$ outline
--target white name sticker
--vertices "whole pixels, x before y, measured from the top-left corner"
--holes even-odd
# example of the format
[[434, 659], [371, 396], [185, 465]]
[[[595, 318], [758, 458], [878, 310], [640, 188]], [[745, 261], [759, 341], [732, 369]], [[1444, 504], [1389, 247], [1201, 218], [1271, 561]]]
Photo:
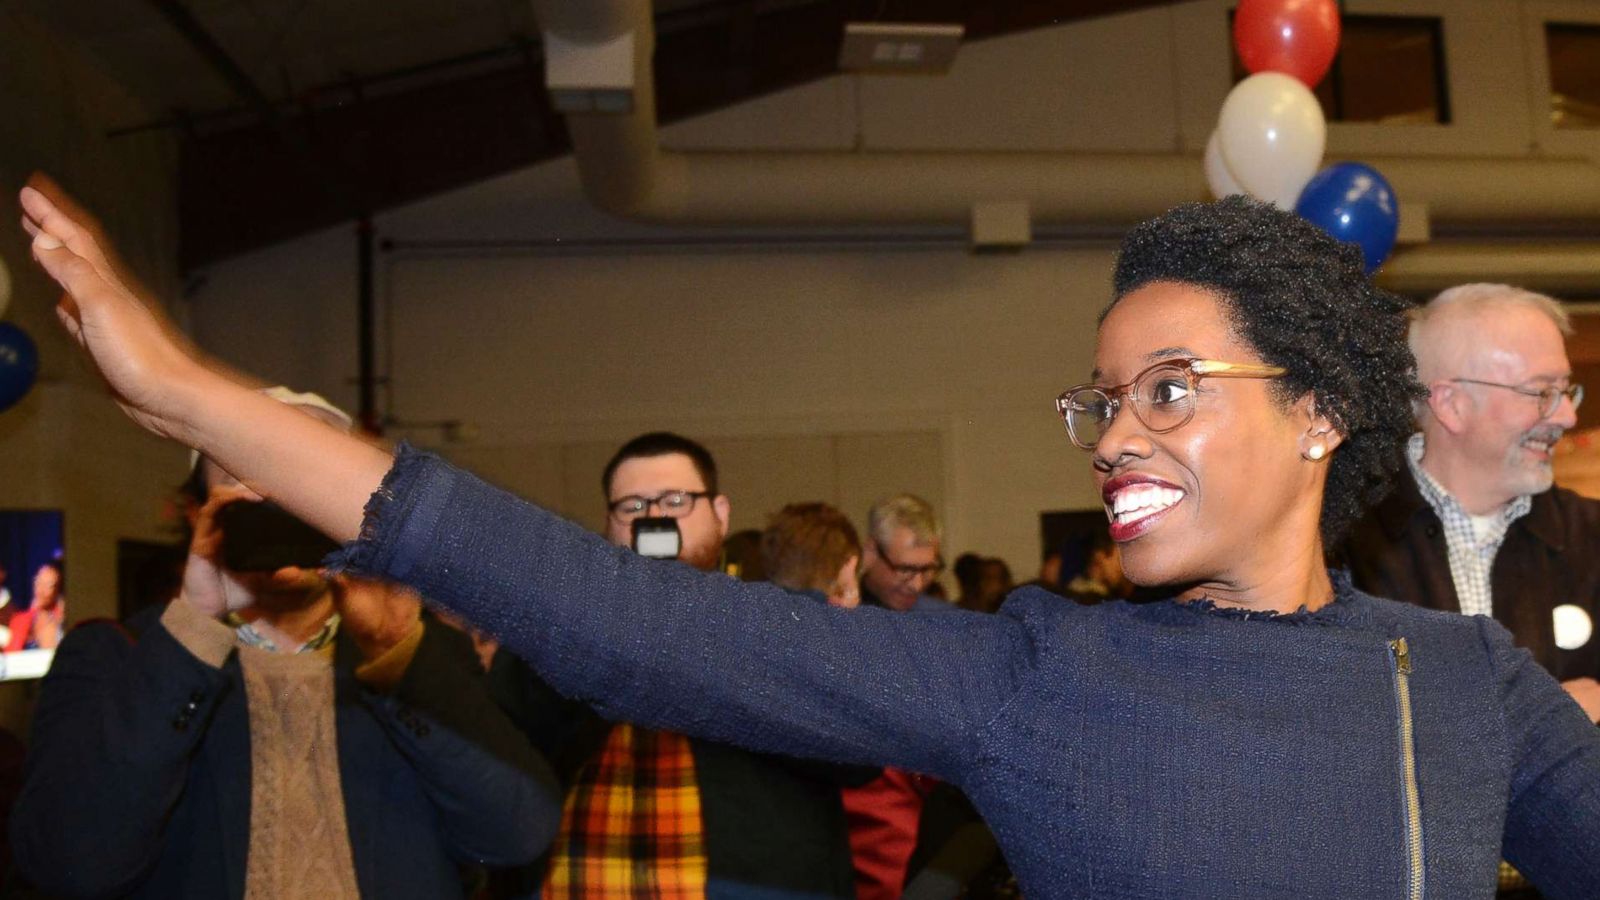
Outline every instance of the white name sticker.
[[1574, 650], [1582, 647], [1589, 642], [1593, 634], [1593, 622], [1591, 616], [1582, 608], [1573, 604], [1563, 604], [1553, 609], [1554, 631], [1555, 642], [1559, 648], [1566, 650]]

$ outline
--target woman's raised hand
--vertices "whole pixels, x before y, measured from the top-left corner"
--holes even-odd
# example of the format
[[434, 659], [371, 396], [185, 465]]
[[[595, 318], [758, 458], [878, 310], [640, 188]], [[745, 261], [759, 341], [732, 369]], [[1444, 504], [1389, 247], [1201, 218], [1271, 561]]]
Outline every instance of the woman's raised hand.
[[[31, 184], [20, 191], [24, 228], [32, 237], [32, 256], [66, 292], [55, 311], [65, 328], [84, 350], [111, 388], [123, 409], [139, 424], [159, 434], [189, 443], [184, 415], [186, 394], [217, 378], [157, 312], [147, 307], [123, 281], [96, 235], [97, 228], [61, 194], [55, 200]], [[56, 194], [52, 184], [40, 178], [33, 183]]]
[[389, 452], [254, 391], [250, 380], [205, 357], [162, 317], [156, 304], [141, 301], [139, 287], [124, 276], [109, 244], [103, 241], [93, 219], [47, 179], [37, 175], [21, 193], [25, 228], [33, 238], [33, 256], [67, 292], [57, 308], [59, 318], [110, 386], [121, 407], [140, 425], [196, 449], [261, 496], [272, 499], [291, 513], [338, 540], [349, 540], [358, 535], [366, 502], [378, 487], [393, 461]]

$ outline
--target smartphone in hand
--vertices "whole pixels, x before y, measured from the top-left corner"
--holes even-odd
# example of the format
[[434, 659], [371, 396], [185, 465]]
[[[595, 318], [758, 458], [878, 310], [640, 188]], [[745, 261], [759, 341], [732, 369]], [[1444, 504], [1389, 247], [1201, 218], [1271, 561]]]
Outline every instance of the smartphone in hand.
[[236, 571], [273, 571], [288, 566], [318, 568], [326, 556], [338, 548], [337, 543], [273, 503], [265, 502], [238, 501], [225, 506], [217, 512], [217, 523], [223, 534], [223, 563], [226, 568]]

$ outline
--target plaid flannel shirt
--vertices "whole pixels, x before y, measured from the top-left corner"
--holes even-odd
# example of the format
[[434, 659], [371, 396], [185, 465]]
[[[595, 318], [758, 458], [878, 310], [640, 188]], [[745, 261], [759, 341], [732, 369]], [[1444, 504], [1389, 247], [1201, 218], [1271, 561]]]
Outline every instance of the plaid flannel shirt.
[[546, 900], [592, 897], [645, 898], [652, 900], [703, 900], [706, 891], [707, 861], [694, 759], [689, 739], [676, 733], [650, 730], [623, 723], [613, 726], [595, 763], [587, 767], [569, 793], [550, 865], [540, 896]]

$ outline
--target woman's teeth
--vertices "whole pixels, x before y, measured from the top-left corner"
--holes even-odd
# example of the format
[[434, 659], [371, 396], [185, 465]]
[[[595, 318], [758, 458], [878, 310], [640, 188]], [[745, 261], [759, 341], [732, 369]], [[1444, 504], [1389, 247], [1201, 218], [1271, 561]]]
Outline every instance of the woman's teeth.
[[1121, 489], [1113, 495], [1111, 506], [1107, 509], [1109, 519], [1118, 524], [1129, 524], [1175, 506], [1186, 496], [1184, 491], [1152, 484], [1140, 484]]

